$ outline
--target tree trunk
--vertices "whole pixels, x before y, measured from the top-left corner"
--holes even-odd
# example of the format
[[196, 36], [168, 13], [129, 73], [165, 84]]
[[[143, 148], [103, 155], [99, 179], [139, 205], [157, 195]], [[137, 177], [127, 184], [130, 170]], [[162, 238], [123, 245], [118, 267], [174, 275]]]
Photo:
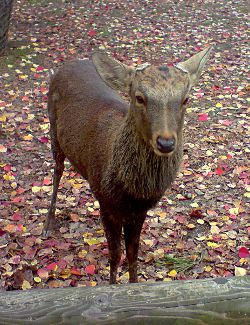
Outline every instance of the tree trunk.
[[133, 284], [75, 288], [37, 289], [24, 291], [0, 292], [0, 325], [98, 325], [205, 325], [250, 325], [250, 276], [244, 277], [236, 277], [181, 281]]
[[0, 0], [0, 55], [2, 55], [5, 49], [7, 43], [8, 37], [9, 24], [12, 10], [13, 4], [13, 0]]

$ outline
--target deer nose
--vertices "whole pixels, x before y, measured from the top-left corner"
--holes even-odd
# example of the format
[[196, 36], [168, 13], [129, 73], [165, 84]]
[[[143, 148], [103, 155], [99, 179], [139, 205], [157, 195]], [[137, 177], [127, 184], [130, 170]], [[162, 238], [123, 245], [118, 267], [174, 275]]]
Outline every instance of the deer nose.
[[157, 141], [156, 139], [157, 144], [157, 148], [163, 153], [168, 153], [172, 152], [175, 148], [175, 138], [166, 138], [158, 136]]

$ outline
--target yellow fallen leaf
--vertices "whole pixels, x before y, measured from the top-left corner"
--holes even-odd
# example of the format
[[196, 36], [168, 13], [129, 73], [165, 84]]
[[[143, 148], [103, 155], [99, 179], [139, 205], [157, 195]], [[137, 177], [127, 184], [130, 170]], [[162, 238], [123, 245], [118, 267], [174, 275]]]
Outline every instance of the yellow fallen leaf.
[[207, 238], [205, 236], [201, 236], [199, 237], [195, 237], [196, 240], [201, 241], [205, 240]]
[[220, 247], [220, 245], [214, 242], [209, 242], [211, 241], [207, 242], [207, 246], [214, 248]]
[[48, 213], [48, 209], [39, 209], [39, 213], [43, 214]]
[[220, 158], [218, 159], [225, 160], [227, 159], [227, 156], [223, 155], [218, 157]]
[[211, 150], [207, 150], [206, 153], [207, 156], [213, 156], [214, 155], [212, 151]]
[[250, 198], [250, 192], [245, 192], [243, 195], [248, 198]]
[[165, 253], [164, 249], [161, 248], [156, 250], [153, 252], [153, 255], [155, 260], [159, 258], [163, 258], [165, 254]]
[[17, 183], [16, 182], [12, 182], [11, 185], [12, 188], [15, 189], [17, 188]]
[[176, 270], [171, 270], [168, 274], [168, 276], [172, 277], [176, 277], [177, 273]]
[[154, 243], [154, 241], [149, 239], [147, 239], [143, 240], [144, 243], [149, 246], [152, 247]]
[[1, 115], [0, 118], [0, 122], [5, 122], [6, 120], [6, 115]]
[[33, 136], [31, 134], [27, 134], [29, 135], [23, 136], [23, 138], [25, 141], [29, 141], [33, 139]]
[[49, 127], [49, 123], [44, 123], [46, 124], [41, 124], [40, 127], [42, 130], [47, 130]]
[[79, 189], [83, 187], [83, 184], [78, 184], [74, 183], [73, 185], [72, 183], [72, 187], [75, 189]]
[[235, 266], [235, 276], [245, 276], [246, 274], [246, 269], [239, 267]]
[[211, 228], [210, 232], [213, 234], [217, 234], [221, 231], [220, 230], [217, 226], [211, 226]]
[[204, 269], [205, 272], [210, 272], [212, 269], [212, 267], [210, 266], [205, 266]]
[[198, 208], [200, 206], [195, 202], [193, 203], [191, 203], [190, 206], [194, 208]]
[[19, 78], [25, 80], [29, 77], [26, 75], [19, 75]]
[[35, 115], [33, 114], [28, 114], [28, 119], [30, 120], [34, 119]]
[[196, 227], [194, 224], [190, 223], [186, 226], [190, 229], [192, 229]]
[[159, 212], [158, 214], [160, 218], [161, 219], [165, 219], [167, 215], [167, 213], [165, 212]]
[[200, 224], [204, 224], [204, 220], [202, 219], [197, 219], [197, 223]]
[[16, 178], [10, 173], [3, 175], [3, 178], [8, 181], [10, 180], [14, 180]]
[[218, 102], [218, 104], [217, 102], [215, 106], [218, 108], [221, 108], [222, 106], [222, 104]]
[[122, 282], [124, 282], [128, 280], [129, 278], [129, 272], [124, 273], [122, 276], [120, 276], [118, 280]]
[[35, 186], [32, 187], [32, 192], [35, 193], [39, 192], [41, 189], [41, 187]]
[[238, 215], [239, 211], [239, 207], [235, 207], [237, 208], [233, 208], [229, 209], [229, 213], [234, 215]]
[[98, 209], [99, 207], [100, 209], [100, 205], [98, 201], [94, 201], [94, 207]]
[[88, 252], [85, 250], [81, 250], [80, 252], [79, 250], [78, 257], [80, 258], [84, 258], [87, 254]]
[[157, 278], [163, 279], [163, 272], [159, 271], [160, 272], [156, 272], [156, 274], [155, 274]]
[[30, 289], [31, 289], [31, 287], [30, 283], [26, 280], [24, 280], [22, 284], [22, 288], [23, 290]]
[[84, 238], [84, 242], [91, 246], [92, 245], [96, 245], [101, 244], [101, 241], [97, 238]]
[[42, 281], [40, 277], [34, 277], [34, 280], [36, 283], [40, 283]]

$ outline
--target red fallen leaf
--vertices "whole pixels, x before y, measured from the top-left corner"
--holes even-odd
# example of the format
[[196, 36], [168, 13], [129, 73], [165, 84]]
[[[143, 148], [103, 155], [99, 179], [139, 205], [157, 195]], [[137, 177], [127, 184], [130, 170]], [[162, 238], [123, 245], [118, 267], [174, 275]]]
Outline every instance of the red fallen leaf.
[[208, 119], [208, 114], [206, 113], [201, 113], [200, 115], [199, 113], [198, 121], [207, 121]]
[[223, 275], [225, 277], [229, 277], [234, 275], [230, 272], [230, 271], [224, 270]]
[[89, 30], [87, 34], [88, 36], [93, 37], [96, 35], [96, 31], [92, 29], [90, 30]]
[[61, 269], [65, 269], [67, 265], [68, 264], [66, 260], [62, 258], [63, 259], [61, 259], [58, 261], [58, 265]]
[[250, 227], [247, 227], [247, 230], [250, 235]]
[[89, 265], [85, 267], [85, 271], [86, 273], [91, 275], [95, 274], [95, 265]]
[[28, 96], [24, 96], [20, 99], [23, 101], [29, 101], [29, 97]]
[[73, 268], [70, 270], [71, 274], [79, 276], [82, 276], [82, 274], [80, 270], [81, 269]]
[[214, 90], [219, 90], [220, 88], [221, 87], [217, 85], [213, 85], [212, 88]]
[[10, 172], [11, 170], [11, 165], [10, 164], [6, 164], [3, 168], [5, 171]]
[[94, 216], [99, 216], [100, 215], [100, 211], [99, 210], [95, 210], [90, 214]]
[[0, 101], [0, 107], [5, 107], [7, 105], [6, 102]]
[[232, 124], [233, 122], [229, 120], [219, 120], [218, 122], [223, 125], [228, 126]]
[[38, 276], [42, 279], [47, 279], [49, 276], [49, 274], [47, 270], [43, 268], [39, 269], [37, 271]]
[[12, 220], [16, 221], [20, 221], [22, 218], [21, 214], [16, 212], [16, 213], [13, 214], [12, 219]]
[[70, 214], [70, 219], [75, 222], [77, 222], [81, 219], [80, 218], [77, 214], [73, 213]]
[[17, 230], [21, 232], [23, 232], [23, 226], [24, 228], [23, 224], [18, 224], [17, 226]]
[[180, 223], [183, 224], [186, 222], [186, 218], [184, 216], [178, 215], [174, 218]]
[[6, 234], [6, 231], [5, 231], [0, 228], [0, 236], [4, 236], [2, 235]]
[[240, 248], [238, 254], [239, 257], [241, 258], [245, 258], [250, 257], [250, 253], [248, 249], [247, 248], [243, 246], [243, 247]]
[[226, 204], [224, 205], [224, 209], [228, 211], [231, 207], [230, 205]]
[[49, 141], [47, 137], [44, 136], [37, 139], [42, 143], [48, 143], [48, 141]]
[[44, 178], [43, 183], [43, 185], [50, 185], [51, 184], [51, 180], [46, 178]]
[[194, 49], [197, 51], [201, 51], [201, 47], [200, 46], [196, 46]]
[[7, 224], [4, 228], [4, 230], [10, 233], [15, 233], [16, 231], [16, 225], [12, 224]]
[[223, 169], [219, 167], [215, 170], [215, 173], [218, 175], [223, 175], [224, 173]]
[[233, 156], [230, 154], [225, 155], [227, 156], [227, 159], [231, 159]]
[[196, 210], [192, 210], [190, 214], [190, 218], [191, 217], [201, 218], [202, 216], [201, 210], [197, 209]]
[[102, 252], [104, 255], [108, 255], [109, 254], [109, 250], [106, 248], [105, 247], [102, 251]]
[[36, 71], [43, 71], [45, 69], [41, 66], [38, 66], [36, 69]]
[[27, 191], [28, 190], [20, 187], [16, 190], [17, 194], [21, 194]]
[[48, 91], [49, 90], [45, 87], [40, 87], [40, 92], [43, 93], [47, 93]]
[[57, 267], [57, 263], [54, 262], [46, 266], [47, 271], [48, 270], [55, 271], [56, 270], [58, 266]]

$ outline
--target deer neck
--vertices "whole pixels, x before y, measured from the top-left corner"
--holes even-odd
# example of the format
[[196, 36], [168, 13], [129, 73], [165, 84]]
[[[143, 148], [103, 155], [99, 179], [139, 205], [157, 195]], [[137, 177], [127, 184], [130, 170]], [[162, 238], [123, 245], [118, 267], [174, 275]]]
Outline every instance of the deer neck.
[[110, 163], [110, 172], [116, 180], [119, 180], [121, 187], [134, 197], [145, 199], [159, 199], [174, 180], [178, 171], [182, 157], [182, 135], [180, 135], [180, 142], [176, 151], [169, 157], [163, 157], [156, 155], [150, 145], [146, 143], [137, 128], [135, 119], [131, 111], [129, 111], [122, 125], [118, 131], [113, 146], [112, 157]]

